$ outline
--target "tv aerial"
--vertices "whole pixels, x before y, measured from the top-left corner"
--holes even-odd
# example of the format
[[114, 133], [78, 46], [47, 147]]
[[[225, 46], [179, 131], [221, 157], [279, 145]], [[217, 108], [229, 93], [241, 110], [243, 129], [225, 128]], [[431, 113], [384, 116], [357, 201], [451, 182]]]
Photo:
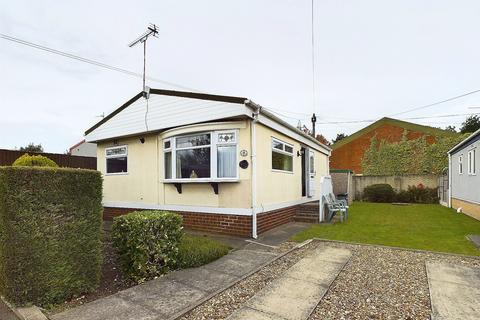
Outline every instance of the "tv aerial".
[[143, 43], [143, 93], [144, 97], [148, 99], [149, 93], [149, 87], [148, 90], [145, 83], [146, 71], [146, 45], [147, 41], [150, 36], [157, 37], [158, 39], [158, 30], [156, 25], [155, 24], [151, 24], [147, 27], [147, 31], [145, 32], [136, 39], [133, 41], [127, 46], [132, 47], [140, 43]]

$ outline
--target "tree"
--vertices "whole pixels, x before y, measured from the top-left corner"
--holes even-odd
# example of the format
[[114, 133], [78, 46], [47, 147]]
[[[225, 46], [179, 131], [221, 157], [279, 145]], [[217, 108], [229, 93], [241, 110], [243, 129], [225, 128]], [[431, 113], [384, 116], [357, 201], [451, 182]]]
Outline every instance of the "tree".
[[336, 138], [332, 140], [332, 144], [333, 144], [347, 137], [348, 137], [348, 135], [344, 133], [341, 133], [337, 134]]
[[450, 126], [448, 126], [443, 130], [453, 132], [457, 132], [456, 129], [456, 127], [454, 126], [448, 125]]
[[20, 147], [19, 151], [26, 152], [42, 152], [44, 151], [42, 146], [41, 144], [37, 144], [37, 145], [32, 142], [30, 142], [27, 146], [23, 147]]
[[471, 115], [463, 122], [461, 127], [460, 130], [461, 133], [472, 133], [479, 129], [480, 129], [480, 117], [477, 115]]

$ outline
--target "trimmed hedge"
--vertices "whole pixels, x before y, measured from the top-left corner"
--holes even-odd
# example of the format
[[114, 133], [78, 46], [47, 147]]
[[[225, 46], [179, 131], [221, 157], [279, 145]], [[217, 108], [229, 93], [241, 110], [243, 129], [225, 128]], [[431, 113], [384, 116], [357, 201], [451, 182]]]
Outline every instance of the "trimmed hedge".
[[40, 167], [0, 167], [0, 292], [9, 300], [18, 305], [31, 303], [44, 306], [56, 303], [96, 288], [100, 279], [102, 260], [101, 233], [102, 215], [102, 179], [99, 172], [90, 170]]
[[40, 155], [30, 155], [26, 153], [25, 154], [16, 159], [13, 163], [12, 166], [29, 166], [50, 167], [58, 167], [58, 165], [52, 160], [44, 156]]
[[422, 184], [415, 186], [408, 186], [408, 190], [404, 190], [396, 193], [389, 184], [375, 184], [364, 188], [363, 200], [374, 202], [383, 202], [418, 203], [432, 204], [440, 202], [439, 201], [437, 188], [430, 188], [426, 187]]
[[112, 226], [112, 237], [113, 243], [119, 253], [122, 262], [123, 270], [127, 277], [137, 282], [142, 282], [165, 273], [176, 266], [177, 262], [178, 248], [183, 235], [182, 224], [182, 217], [174, 212], [155, 211], [136, 211], [123, 216], [115, 217]]
[[387, 184], [374, 184], [364, 188], [363, 197], [366, 200], [372, 202], [382, 202], [389, 203], [394, 201], [395, 197], [395, 192], [391, 185]]

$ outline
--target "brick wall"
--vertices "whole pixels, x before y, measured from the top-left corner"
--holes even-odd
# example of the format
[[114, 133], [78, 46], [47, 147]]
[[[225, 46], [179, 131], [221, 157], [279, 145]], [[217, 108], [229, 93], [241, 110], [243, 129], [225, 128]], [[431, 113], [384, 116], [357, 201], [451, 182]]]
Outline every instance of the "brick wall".
[[[405, 128], [400, 127], [389, 124], [384, 124], [368, 132], [352, 141], [333, 150], [330, 159], [330, 169], [348, 169], [352, 170], [356, 173], [362, 173], [361, 161], [362, 161], [365, 151], [370, 147], [371, 139], [372, 137], [376, 136], [379, 141], [384, 140], [390, 143], [401, 141]], [[435, 139], [433, 136], [424, 134], [424, 133], [412, 131], [407, 131], [407, 139], [412, 140], [420, 137], [425, 136], [428, 143], [434, 143]]]
[[279, 226], [286, 223], [294, 221], [294, 217], [298, 206], [292, 206], [290, 207], [284, 208], [276, 210], [258, 214], [257, 217], [257, 233], [260, 234], [264, 232]]
[[[232, 215], [206, 213], [176, 212], [183, 216], [183, 223], [185, 228], [198, 231], [209, 232], [220, 234], [227, 234], [247, 237], [251, 237], [252, 233], [252, 216]], [[286, 223], [294, 221], [294, 217], [297, 211], [298, 205], [289, 207], [263, 213], [257, 215], [257, 230], [258, 234], [262, 233]], [[105, 220], [111, 220], [116, 216], [123, 215], [138, 209], [132, 208], [123, 208], [105, 207], [103, 216]]]
[[478, 220], [480, 220], [480, 205], [466, 201], [464, 201], [454, 198], [452, 198], [452, 207], [455, 209], [462, 208], [462, 212], [465, 214], [470, 216]]
[[[235, 235], [248, 237], [251, 236], [251, 216], [231, 215], [221, 214], [203, 213], [181, 212], [175, 212], [183, 216], [183, 224], [186, 229], [223, 234]], [[105, 207], [103, 216], [105, 220], [112, 220], [114, 217], [138, 210], [134, 208], [123, 208]]]

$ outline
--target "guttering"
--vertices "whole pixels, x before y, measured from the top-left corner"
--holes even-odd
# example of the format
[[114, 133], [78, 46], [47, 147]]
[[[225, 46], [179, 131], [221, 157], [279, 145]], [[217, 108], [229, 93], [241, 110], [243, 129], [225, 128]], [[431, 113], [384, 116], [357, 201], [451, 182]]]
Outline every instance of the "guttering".
[[251, 182], [252, 220], [252, 237], [256, 240], [258, 236], [257, 231], [257, 213], [255, 209], [256, 204], [257, 200], [257, 188], [256, 179], [257, 175], [256, 170], [256, 124], [258, 121], [258, 116], [262, 107], [249, 100], [245, 100], [245, 105], [253, 109], [251, 127], [251, 178]]

